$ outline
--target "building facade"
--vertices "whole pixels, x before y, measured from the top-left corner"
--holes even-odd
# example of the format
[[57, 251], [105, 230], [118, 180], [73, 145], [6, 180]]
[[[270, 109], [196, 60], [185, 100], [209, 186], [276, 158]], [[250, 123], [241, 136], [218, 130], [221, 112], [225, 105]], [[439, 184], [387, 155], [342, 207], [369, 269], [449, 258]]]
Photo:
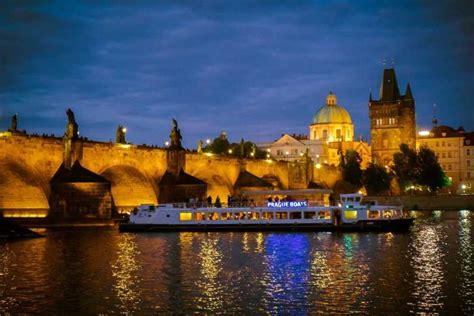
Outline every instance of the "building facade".
[[393, 159], [393, 154], [399, 151], [400, 144], [407, 144], [410, 148], [415, 149], [416, 145], [415, 101], [409, 84], [407, 84], [405, 95], [401, 95], [399, 89], [394, 69], [385, 69], [384, 71], [378, 100], [372, 99], [372, 93], [369, 98], [369, 113], [371, 128], [371, 142], [372, 158], [374, 162], [383, 165], [389, 165]]
[[345, 154], [346, 150], [354, 150], [358, 152], [362, 159], [362, 168], [366, 168], [371, 161], [371, 153], [369, 144], [361, 139], [354, 141], [354, 128], [351, 117], [347, 110], [343, 107], [337, 104], [337, 98], [331, 91], [326, 99], [326, 103], [317, 110], [309, 126], [309, 135], [284, 134], [278, 139], [273, 142], [258, 144], [259, 148], [267, 151], [270, 156], [276, 160], [293, 161], [297, 161], [307, 154], [315, 163], [318, 166], [324, 165], [333, 166], [338, 166], [341, 160], [341, 154]]
[[431, 131], [422, 131], [418, 133], [416, 145], [418, 149], [424, 145], [434, 151], [443, 170], [450, 180], [451, 186], [447, 189], [452, 193], [474, 193], [474, 132], [466, 133], [463, 128], [456, 129], [446, 126], [434, 126]]

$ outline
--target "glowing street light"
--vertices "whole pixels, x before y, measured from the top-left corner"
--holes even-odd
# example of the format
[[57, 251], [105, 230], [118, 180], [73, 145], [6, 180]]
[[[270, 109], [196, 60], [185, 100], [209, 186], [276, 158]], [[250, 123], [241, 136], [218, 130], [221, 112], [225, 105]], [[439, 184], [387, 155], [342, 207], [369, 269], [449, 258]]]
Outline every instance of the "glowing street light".
[[165, 147], [166, 145], [167, 147], [170, 145], [169, 141], [166, 141], [165, 143]]
[[123, 133], [126, 133], [127, 132], [127, 128], [125, 127], [122, 128]]
[[210, 139], [206, 139], [206, 144], [210, 144], [211, 142], [211, 140]]
[[314, 166], [318, 169], [322, 168], [321, 167], [321, 164], [319, 163], [318, 163]]
[[233, 150], [232, 152], [232, 149], [229, 149], [228, 152], [230, 154], [232, 154]]
[[266, 157], [268, 160], [270, 158], [270, 154], [267, 154]]

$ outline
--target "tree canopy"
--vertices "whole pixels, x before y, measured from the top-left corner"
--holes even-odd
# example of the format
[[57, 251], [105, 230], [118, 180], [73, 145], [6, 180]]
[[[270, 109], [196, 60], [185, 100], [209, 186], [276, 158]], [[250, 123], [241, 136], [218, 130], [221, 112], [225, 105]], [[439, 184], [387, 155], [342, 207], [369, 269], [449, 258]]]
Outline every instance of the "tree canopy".
[[363, 183], [368, 193], [373, 195], [377, 194], [384, 193], [390, 190], [391, 181], [392, 177], [390, 173], [387, 171], [385, 167], [380, 166], [376, 164], [370, 163], [367, 169], [363, 171], [363, 178], [362, 176]]
[[395, 171], [396, 177], [399, 183], [400, 187], [406, 191], [410, 187], [417, 185], [426, 187], [433, 192], [447, 185], [446, 177], [440, 165], [434, 152], [428, 148], [424, 146], [419, 149], [418, 152], [410, 148], [405, 144], [400, 144], [400, 152], [396, 153], [393, 158], [394, 163], [393, 170]]
[[345, 158], [341, 164], [342, 172], [343, 176], [343, 180], [349, 183], [358, 188], [358, 189], [362, 187], [362, 177], [361, 162], [362, 160], [360, 156], [357, 151], [351, 150], [347, 150], [345, 154]]
[[222, 155], [226, 155], [236, 157], [242, 157], [262, 159], [266, 158], [266, 152], [258, 149], [255, 143], [241, 139], [240, 143], [230, 143], [227, 138], [222, 135], [216, 137], [212, 142], [204, 147], [203, 151], [215, 154]]

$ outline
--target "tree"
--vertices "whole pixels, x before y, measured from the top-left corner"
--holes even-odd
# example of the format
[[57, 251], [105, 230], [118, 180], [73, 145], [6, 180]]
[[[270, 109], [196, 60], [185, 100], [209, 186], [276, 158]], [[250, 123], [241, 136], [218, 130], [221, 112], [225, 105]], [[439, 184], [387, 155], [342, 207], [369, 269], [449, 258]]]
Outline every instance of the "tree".
[[345, 162], [342, 166], [343, 180], [353, 185], [359, 189], [362, 185], [362, 171], [360, 165], [362, 160], [357, 152], [353, 150], [347, 150], [345, 156]]
[[367, 168], [367, 169], [363, 171], [363, 178], [362, 176], [363, 183], [366, 189], [369, 194], [378, 194], [386, 192], [390, 190], [392, 176], [387, 172], [385, 168], [376, 164], [371, 163]]
[[447, 184], [445, 180], [446, 176], [441, 167], [434, 152], [423, 145], [420, 149], [418, 153], [418, 161], [420, 170], [417, 182], [421, 185], [428, 186], [433, 193]]
[[400, 152], [394, 154], [393, 159], [394, 164], [393, 169], [395, 172], [399, 185], [403, 189], [412, 185], [416, 184], [417, 180], [419, 177], [419, 168], [418, 159], [416, 151], [411, 149], [405, 144], [400, 144]]
[[395, 171], [398, 182], [401, 188], [405, 190], [414, 185], [418, 185], [428, 187], [433, 192], [447, 185], [446, 177], [433, 151], [424, 146], [420, 148], [418, 152], [409, 148], [406, 144], [401, 144], [399, 153], [394, 154], [394, 165], [393, 170]]

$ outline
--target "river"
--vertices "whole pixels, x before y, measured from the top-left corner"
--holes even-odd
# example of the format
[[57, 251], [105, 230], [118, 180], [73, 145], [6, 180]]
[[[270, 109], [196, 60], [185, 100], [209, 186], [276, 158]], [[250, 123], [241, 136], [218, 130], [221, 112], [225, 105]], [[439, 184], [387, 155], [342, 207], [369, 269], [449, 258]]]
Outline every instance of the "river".
[[42, 230], [46, 238], [0, 242], [0, 314], [83, 314], [90, 315], [180, 313], [273, 314], [345, 314], [396, 315], [432, 313], [455, 315], [474, 315], [474, 212], [465, 211], [453, 212], [413, 212], [417, 218], [409, 233], [335, 233], [328, 232], [306, 233], [248, 233], [242, 232], [182, 233], [119, 233], [117, 227], [102, 228], [50, 229]]

